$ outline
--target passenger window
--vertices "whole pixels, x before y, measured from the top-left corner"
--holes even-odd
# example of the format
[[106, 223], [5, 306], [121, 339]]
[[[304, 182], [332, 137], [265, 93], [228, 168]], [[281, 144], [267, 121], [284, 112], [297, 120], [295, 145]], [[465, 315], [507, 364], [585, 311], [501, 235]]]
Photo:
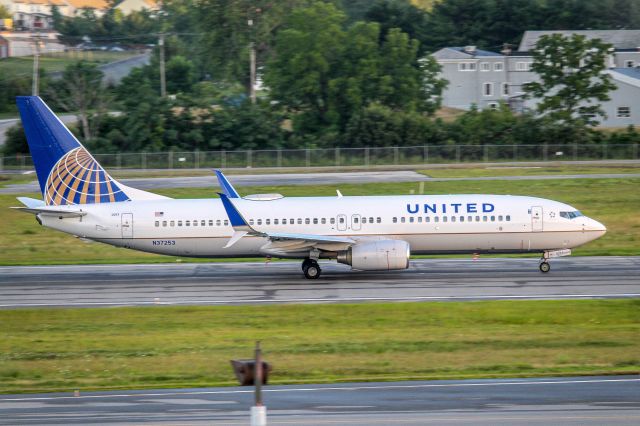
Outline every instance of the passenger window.
[[488, 221], [488, 217], [487, 216], [483, 216], [483, 222], [487, 222]]
[[378, 217], [377, 219], [377, 223], [381, 223], [381, 217]]
[[198, 226], [198, 221], [196, 220], [193, 221], [193, 226]]
[[335, 218], [330, 218], [330, 224], [335, 224]]
[[166, 227], [167, 225], [167, 221], [163, 221], [162, 224], [163, 227]]
[[401, 222], [404, 223], [405, 223], [405, 217], [401, 217]]
[[302, 224], [302, 219], [300, 218], [297, 219], [297, 224]]
[[177, 223], [180, 228], [182, 226], [182, 222], [180, 219]]
[[309, 218], [305, 218], [305, 224], [310, 224], [310, 219]]
[[321, 224], [326, 224], [326, 218], [321, 218]]
[[511, 219], [510, 215], [507, 215], [506, 217], [506, 221], [511, 221]]
[[443, 216], [442, 220], [443, 222], [447, 222], [448, 221], [448, 217], [447, 216]]
[[224, 225], [227, 226], [228, 226], [229, 223], [228, 220], [225, 219], [224, 221]]
[[318, 219], [316, 218], [313, 219], [313, 224], [318, 224]]
[[[216, 226], [221, 226], [221, 220], [216, 220]], [[252, 225], [254, 224], [253, 219], [250, 219], [250, 224]]]
[[464, 216], [460, 216], [459, 220], [460, 222], [464, 222], [465, 220]]
[[468, 216], [467, 219], [468, 222], [472, 222], [473, 221], [473, 217], [472, 216]]
[[409, 220], [410, 223], [414, 223], [414, 217], [410, 217]]
[[451, 217], [451, 222], [456, 222], [456, 217], [454, 216]]
[[295, 219], [290, 219], [289, 222], [291, 225], [295, 224]]
[[270, 219], [266, 219], [265, 222], [266, 225], [270, 225]]
[[425, 222], [429, 223], [430, 221], [430, 217], [425, 217]]
[[274, 219], [274, 225], [278, 225], [279, 223], [279, 219]]
[[498, 217], [498, 221], [503, 221], [503, 216], [499, 215]]
[[422, 217], [418, 217], [417, 219], [418, 223], [422, 223]]
[[357, 217], [353, 217], [353, 222], [355, 223], [359, 223], [359, 218]]
[[439, 222], [439, 217], [437, 216], [435, 217], [434, 218], [434, 222], [437, 222], [435, 223]]
[[155, 227], [159, 227], [159, 221], [155, 221]]
[[393, 217], [392, 221], [393, 223], [397, 223], [397, 217]]
[[208, 224], [209, 226], [213, 226], [213, 222], [214, 224], [213, 220], [209, 220]]
[[495, 216], [491, 216], [491, 221], [494, 222], [495, 222], [496, 217]]
[[339, 220], [340, 224], [344, 224], [345, 223], [345, 219], [344, 217], [340, 217]]
[[175, 222], [173, 221], [174, 220], [170, 221], [170, 226], [173, 227], [175, 226]]
[[480, 216], [476, 216], [475, 218], [476, 222], [479, 222], [480, 220]]
[[262, 219], [257, 219], [257, 225], [262, 225]]
[[188, 220], [185, 221], [185, 226], [190, 226], [190, 221]]

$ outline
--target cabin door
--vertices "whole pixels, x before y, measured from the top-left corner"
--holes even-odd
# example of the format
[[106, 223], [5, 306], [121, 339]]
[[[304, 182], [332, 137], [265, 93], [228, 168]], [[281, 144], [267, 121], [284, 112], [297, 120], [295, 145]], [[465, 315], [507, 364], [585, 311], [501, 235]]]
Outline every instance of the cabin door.
[[121, 224], [122, 238], [133, 238], [133, 217], [132, 213], [121, 213]]
[[361, 223], [362, 219], [360, 215], [359, 214], [356, 214], [352, 215], [352, 221], [351, 225], [352, 229], [353, 230], [357, 231], [361, 229]]
[[539, 206], [531, 207], [531, 211], [532, 229], [533, 232], [539, 232], [543, 231], [543, 208]]

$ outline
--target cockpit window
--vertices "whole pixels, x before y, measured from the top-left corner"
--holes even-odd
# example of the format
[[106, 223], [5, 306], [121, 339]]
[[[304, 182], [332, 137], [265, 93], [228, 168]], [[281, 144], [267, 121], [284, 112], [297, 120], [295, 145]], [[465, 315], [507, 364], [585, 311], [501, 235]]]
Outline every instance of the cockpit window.
[[583, 216], [583, 214], [579, 211], [574, 211], [570, 212], [560, 212], [560, 216], [567, 219], [572, 219]]

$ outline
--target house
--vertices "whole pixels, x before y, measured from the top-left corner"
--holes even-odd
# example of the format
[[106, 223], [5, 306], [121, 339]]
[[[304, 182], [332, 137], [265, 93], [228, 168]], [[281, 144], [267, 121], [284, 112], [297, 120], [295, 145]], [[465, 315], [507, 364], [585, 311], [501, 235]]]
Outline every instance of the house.
[[140, 11], [145, 10], [153, 12], [159, 11], [160, 7], [159, 3], [154, 0], [124, 0], [114, 7], [123, 12], [124, 15], [127, 15], [134, 11]]
[[48, 30], [52, 29], [52, 9], [55, 5], [63, 16], [74, 16], [79, 13], [82, 9], [93, 9], [99, 17], [103, 13], [109, 8], [109, 3], [105, 0], [0, 0], [0, 4], [5, 6], [12, 14], [13, 20], [13, 27], [17, 30]]
[[52, 31], [34, 32], [14, 32], [4, 31], [0, 33], [0, 58], [23, 56], [29, 56], [34, 54], [36, 40], [39, 44], [39, 50], [42, 54], [58, 52], [64, 52], [65, 46], [58, 41], [58, 34]]
[[515, 111], [534, 110], [537, 103], [535, 99], [525, 99], [523, 85], [528, 82], [536, 81], [539, 77], [531, 69], [533, 62], [531, 51], [540, 37], [545, 34], [560, 33], [564, 35], [581, 34], [589, 38], [601, 38], [614, 46], [607, 61], [608, 72], [617, 88], [610, 93], [611, 100], [601, 105], [608, 118], [600, 119], [601, 127], [623, 127], [640, 124], [640, 63], [640, 31], [632, 30], [619, 30], [615, 31], [527, 31], [524, 35], [517, 52], [506, 48], [499, 53], [478, 49], [473, 46], [459, 47], [447, 47], [435, 52], [433, 56], [442, 68], [441, 75], [450, 83], [443, 93], [442, 106], [468, 110], [474, 106], [480, 109], [497, 108], [500, 103], [506, 103]]

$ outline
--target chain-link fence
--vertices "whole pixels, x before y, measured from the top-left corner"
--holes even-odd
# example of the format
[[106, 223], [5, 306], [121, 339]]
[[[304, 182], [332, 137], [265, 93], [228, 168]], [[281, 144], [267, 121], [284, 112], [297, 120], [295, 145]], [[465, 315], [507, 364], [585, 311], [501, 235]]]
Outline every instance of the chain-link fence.
[[[95, 157], [102, 166], [108, 169], [188, 169], [211, 168], [279, 168], [342, 167], [412, 166], [441, 163], [551, 161], [610, 160], [630, 160], [639, 159], [640, 144], [597, 144], [590, 145], [570, 144], [544, 145], [431, 145], [407, 147], [380, 147], [358, 148], [248, 150], [228, 151], [152, 152], [105, 154], [96, 154]], [[31, 156], [16, 155], [9, 157], [0, 157], [0, 170], [29, 169], [33, 167]]]

